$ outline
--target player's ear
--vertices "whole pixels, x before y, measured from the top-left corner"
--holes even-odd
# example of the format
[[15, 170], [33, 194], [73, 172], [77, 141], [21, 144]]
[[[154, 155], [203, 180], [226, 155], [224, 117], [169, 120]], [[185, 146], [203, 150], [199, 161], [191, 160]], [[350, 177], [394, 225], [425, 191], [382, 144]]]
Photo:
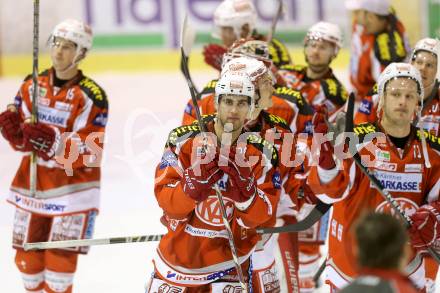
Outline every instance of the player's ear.
[[87, 49], [83, 48], [82, 48], [79, 55], [78, 56], [76, 62], [79, 62], [85, 58], [87, 51]]

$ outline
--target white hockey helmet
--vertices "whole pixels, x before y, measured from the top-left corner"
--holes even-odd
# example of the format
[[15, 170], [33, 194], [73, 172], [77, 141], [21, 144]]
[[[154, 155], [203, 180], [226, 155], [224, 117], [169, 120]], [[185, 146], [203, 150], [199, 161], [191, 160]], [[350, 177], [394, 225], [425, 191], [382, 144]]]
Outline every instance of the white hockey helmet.
[[440, 52], [440, 41], [432, 38], [423, 38], [417, 42], [413, 50], [412, 54], [412, 58], [414, 59], [418, 51], [425, 51], [429, 52], [433, 54], [438, 58], [438, 56]]
[[255, 97], [255, 87], [254, 85], [246, 73], [241, 71], [228, 71], [220, 77], [220, 78], [217, 82], [215, 89], [215, 99], [217, 106], [219, 103], [222, 95], [236, 95], [245, 96], [249, 98], [250, 110], [249, 109], [250, 114], [254, 109]]
[[93, 35], [92, 31], [89, 25], [85, 24], [85, 23], [75, 19], [68, 19], [56, 25], [51, 34], [50, 39], [51, 40], [56, 37], [59, 37], [70, 41], [76, 44], [79, 50], [84, 49], [88, 51], [92, 48]]
[[220, 27], [232, 27], [237, 37], [240, 38], [241, 32], [243, 25], [248, 24], [251, 33], [255, 27], [257, 16], [255, 6], [251, 0], [224, 0], [216, 9], [214, 13], [214, 22], [215, 26]]
[[378, 93], [379, 97], [378, 114], [383, 107], [384, 101], [384, 96], [386, 85], [393, 79], [403, 77], [408, 78], [413, 80], [417, 83], [418, 93], [420, 97], [421, 102], [423, 103], [424, 91], [423, 85], [419, 70], [412, 65], [407, 63], [390, 63], [384, 70], [380, 75], [378, 79]]
[[263, 62], [269, 67], [272, 63], [271, 58], [270, 60], [269, 46], [267, 42], [260, 40], [251, 40], [241, 39], [233, 43], [231, 47], [228, 52], [233, 55], [239, 55], [254, 58]]
[[258, 80], [258, 79], [264, 76], [269, 71], [265, 63], [257, 59], [245, 56], [241, 56], [232, 59], [228, 62], [223, 65], [221, 75], [232, 72], [244, 72], [255, 86]]
[[305, 44], [310, 40], [324, 40], [329, 42], [335, 45], [336, 48], [335, 55], [343, 45], [342, 35], [341, 31], [338, 25], [331, 23], [322, 21], [317, 23], [310, 27], [305, 38]]

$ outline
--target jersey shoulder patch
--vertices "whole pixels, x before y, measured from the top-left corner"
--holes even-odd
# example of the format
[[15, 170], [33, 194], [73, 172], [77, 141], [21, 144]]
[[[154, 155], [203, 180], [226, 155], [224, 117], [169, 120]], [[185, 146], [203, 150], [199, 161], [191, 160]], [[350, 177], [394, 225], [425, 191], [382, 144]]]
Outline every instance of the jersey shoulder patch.
[[214, 79], [207, 83], [203, 89], [200, 94], [202, 95], [211, 94], [215, 92], [215, 88], [218, 80], [216, 79]]
[[93, 80], [85, 76], [79, 81], [79, 86], [82, 91], [86, 94], [88, 98], [92, 99], [94, 104], [95, 105], [100, 108], [104, 108], [104, 109], [108, 108], [108, 102], [106, 94], [104, 90]]
[[293, 71], [296, 72], [303, 72], [306, 68], [306, 66], [304, 65], [293, 65], [290, 64], [286, 65], [281, 65], [283, 66], [279, 67], [279, 70]]
[[374, 53], [376, 57], [379, 61], [381, 65], [386, 66], [393, 62], [403, 62], [407, 54], [402, 36], [395, 30], [384, 32], [376, 35], [374, 46]]
[[180, 126], [172, 130], [169, 135], [166, 143], [166, 147], [176, 146], [177, 144], [182, 142], [189, 138], [194, 137], [201, 132], [200, 129], [199, 125], [194, 123], [190, 125], [188, 125]]
[[372, 96], [378, 94], [378, 85], [376, 82], [375, 85], [368, 91], [367, 96]]
[[[211, 114], [206, 114], [201, 116], [203, 117], [201, 117], [204, 124], [214, 121], [214, 118], [215, 120], [217, 114], [215, 113]], [[199, 125], [198, 121], [197, 119], [193, 121], [191, 125]]]
[[311, 115], [313, 114], [313, 110], [301, 93], [302, 92], [283, 86], [275, 89], [274, 94], [276, 96], [280, 98], [288, 101], [295, 104], [298, 108], [300, 113], [306, 115]]
[[279, 68], [284, 65], [289, 65], [293, 62], [291, 62], [291, 58], [289, 52], [285, 46], [280, 40], [273, 38], [270, 43], [269, 46], [269, 52], [270, 58], [273, 62], [276, 67]]
[[[440, 137], [436, 136], [429, 132], [425, 130], [424, 129], [424, 133], [427, 144], [429, 144], [430, 147], [440, 152]], [[417, 138], [420, 142], [421, 139], [421, 136], [420, 131], [421, 130], [417, 129], [416, 134]]]
[[334, 77], [333, 77], [321, 80], [321, 86], [324, 92], [326, 98], [333, 102], [336, 105], [340, 106], [344, 105], [348, 97], [348, 93], [345, 88], [341, 83], [341, 82]]
[[266, 123], [270, 125], [271, 129], [273, 127], [279, 127], [290, 131], [290, 128], [287, 123], [286, 120], [276, 115], [264, 111], [261, 112], [263, 118]]
[[268, 160], [270, 161], [273, 167], [277, 167], [279, 162], [279, 159], [278, 152], [274, 145], [260, 136], [260, 135], [253, 133], [249, 133], [247, 136], [247, 143], [250, 144], [256, 148], [261, 151], [262, 155]]
[[380, 132], [378, 128], [374, 124], [368, 123], [363, 123], [355, 125], [354, 124], [353, 131], [359, 138], [359, 142], [362, 143], [367, 135], [371, 133], [373, 133]]

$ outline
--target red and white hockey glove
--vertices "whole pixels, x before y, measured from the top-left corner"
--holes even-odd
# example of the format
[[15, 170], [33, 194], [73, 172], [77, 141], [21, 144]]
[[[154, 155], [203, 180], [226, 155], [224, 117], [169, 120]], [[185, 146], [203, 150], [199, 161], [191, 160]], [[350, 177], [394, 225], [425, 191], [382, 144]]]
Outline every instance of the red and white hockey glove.
[[181, 179], [181, 183], [183, 187], [183, 191], [190, 197], [196, 201], [200, 202], [205, 200], [210, 195], [210, 191], [215, 183], [222, 178], [223, 172], [219, 169], [218, 165], [218, 161], [214, 159], [214, 160], [209, 163], [205, 164], [199, 164], [195, 166], [192, 166], [184, 170], [183, 176]]
[[[336, 167], [336, 164], [333, 157], [334, 149], [330, 141], [326, 141], [320, 144], [320, 148], [319, 165], [320, 167], [326, 170], [330, 170]], [[312, 122], [314, 127], [313, 134], [323, 134], [323, 135], [327, 134], [329, 129], [326, 120], [326, 108], [325, 106], [318, 109], [318, 110], [313, 117]], [[313, 137], [319, 138], [321, 135], [317, 135]]]
[[223, 58], [223, 55], [227, 52], [227, 48], [223, 46], [216, 44], [209, 44], [205, 46], [204, 45], [203, 51], [204, 59], [206, 63], [214, 68], [219, 71], [221, 71], [221, 67]]
[[409, 230], [410, 239], [413, 246], [418, 250], [426, 250], [426, 248], [433, 245], [435, 241], [440, 240], [440, 204], [437, 208], [431, 205], [425, 205], [419, 208], [418, 208], [416, 212], [412, 215], [410, 217], [413, 222]]
[[0, 131], [4, 138], [12, 144], [20, 147], [23, 143], [23, 133], [20, 126], [23, 121], [19, 114], [16, 110], [14, 111], [10, 110], [6, 110], [0, 114]]
[[45, 160], [49, 160], [54, 156], [59, 144], [60, 136], [58, 129], [47, 125], [42, 123], [30, 124], [32, 123], [24, 123], [23, 125], [24, 147], [26, 151], [35, 151], [37, 155]]
[[[235, 157], [235, 151], [231, 150], [229, 158], [227, 159], [228, 163], [227, 166], [220, 166], [220, 169], [224, 172], [229, 175], [229, 181], [231, 185], [229, 189], [229, 195], [224, 195], [230, 198], [234, 201], [239, 203], [248, 201], [251, 198], [256, 194], [257, 186], [256, 187], [255, 177], [251, 168], [248, 165], [242, 166], [236, 162]], [[245, 160], [239, 160], [243, 162]]]

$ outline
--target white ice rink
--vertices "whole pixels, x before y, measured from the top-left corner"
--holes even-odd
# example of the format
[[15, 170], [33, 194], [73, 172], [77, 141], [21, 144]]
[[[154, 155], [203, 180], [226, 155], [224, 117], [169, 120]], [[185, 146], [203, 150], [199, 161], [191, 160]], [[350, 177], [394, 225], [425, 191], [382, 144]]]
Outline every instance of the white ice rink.
[[[164, 233], [165, 229], [160, 223], [161, 210], [158, 206], [153, 193], [154, 168], [159, 161], [168, 132], [173, 128], [179, 125], [185, 105], [189, 97], [189, 93], [181, 74], [177, 72], [173, 73], [114, 74], [110, 73], [90, 76], [106, 90], [110, 104], [109, 121], [106, 134], [105, 155], [103, 163], [101, 209], [95, 228], [95, 238]], [[89, 293], [104, 292], [109, 293], [144, 292], [144, 286], [152, 270], [151, 255], [158, 242], [123, 244], [92, 247], [89, 255], [80, 257], [78, 269], [74, 281], [74, 293]], [[1, 293], [24, 292], [21, 281], [21, 277], [14, 263], [14, 251], [11, 247], [12, 227], [14, 208], [6, 202], [9, 186], [20, 160], [20, 154], [12, 151], [1, 137], [0, 142], [0, 251]], [[5, 108], [7, 104], [12, 102], [22, 79], [0, 79], [0, 110]], [[200, 87], [214, 77], [212, 72], [194, 74], [194, 78]], [[344, 81], [347, 76], [341, 76]]]

